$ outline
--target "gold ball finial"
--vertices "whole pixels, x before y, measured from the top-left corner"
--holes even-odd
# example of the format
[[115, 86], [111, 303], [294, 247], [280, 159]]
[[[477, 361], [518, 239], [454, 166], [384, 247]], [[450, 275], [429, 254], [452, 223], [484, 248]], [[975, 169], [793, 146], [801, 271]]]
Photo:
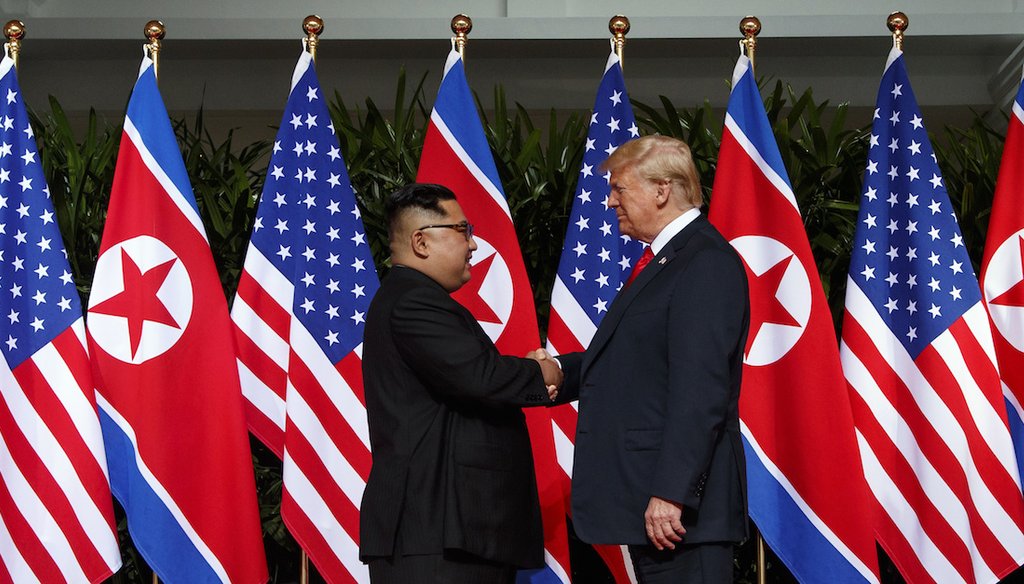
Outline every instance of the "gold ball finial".
[[303, 20], [302, 27], [307, 36], [320, 36], [324, 29], [324, 22], [322, 18], [317, 15], [309, 15]]
[[609, 20], [608, 28], [611, 34], [617, 38], [625, 36], [630, 30], [630, 22], [627, 16], [621, 15], [615, 15]]
[[4, 34], [8, 41], [19, 41], [23, 39], [25, 35], [25, 26], [22, 21], [15, 19], [7, 22], [4, 27]]
[[158, 20], [152, 20], [147, 22], [144, 28], [144, 35], [150, 42], [162, 40], [165, 37], [166, 29], [163, 23]]
[[458, 37], [464, 37], [470, 33], [473, 27], [471, 18], [464, 14], [458, 14], [451, 19], [451, 31]]
[[887, 21], [887, 26], [892, 33], [897, 34], [901, 34], [906, 31], [909, 25], [909, 19], [905, 13], [899, 11], [895, 11], [888, 16]]
[[760, 20], [755, 16], [749, 15], [740, 20], [739, 29], [744, 38], [755, 37], [761, 32], [761, 25]]

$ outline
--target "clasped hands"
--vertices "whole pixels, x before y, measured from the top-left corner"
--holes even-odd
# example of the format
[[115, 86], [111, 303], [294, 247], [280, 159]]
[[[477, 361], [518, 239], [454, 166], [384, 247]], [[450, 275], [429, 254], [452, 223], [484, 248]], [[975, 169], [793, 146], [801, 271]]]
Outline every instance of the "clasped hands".
[[542, 347], [528, 353], [525, 357], [537, 361], [540, 366], [545, 384], [551, 401], [555, 400], [558, 394], [558, 390], [563, 381], [563, 373], [557, 361]]

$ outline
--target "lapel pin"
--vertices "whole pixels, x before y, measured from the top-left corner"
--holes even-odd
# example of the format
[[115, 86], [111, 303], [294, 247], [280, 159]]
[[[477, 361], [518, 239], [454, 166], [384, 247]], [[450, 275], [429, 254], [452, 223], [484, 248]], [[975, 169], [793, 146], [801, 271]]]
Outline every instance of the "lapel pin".
[[663, 265], [666, 263], [667, 259], [666, 257], [662, 257], [659, 261], [659, 265]]

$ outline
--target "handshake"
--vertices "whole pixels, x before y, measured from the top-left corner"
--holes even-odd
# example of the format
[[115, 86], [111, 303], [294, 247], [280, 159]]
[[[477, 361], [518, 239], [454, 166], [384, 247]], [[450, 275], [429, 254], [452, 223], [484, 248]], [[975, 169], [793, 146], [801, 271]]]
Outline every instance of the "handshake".
[[541, 368], [544, 381], [548, 391], [549, 399], [553, 402], [557, 397], [559, 388], [562, 384], [563, 380], [563, 373], [559, 364], [544, 348], [539, 348], [528, 353], [525, 357], [537, 361]]

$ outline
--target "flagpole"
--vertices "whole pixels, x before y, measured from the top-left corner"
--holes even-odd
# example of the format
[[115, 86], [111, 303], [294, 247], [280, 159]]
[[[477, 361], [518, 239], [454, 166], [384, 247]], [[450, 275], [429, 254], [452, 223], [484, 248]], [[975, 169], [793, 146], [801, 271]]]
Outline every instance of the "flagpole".
[[147, 22], [144, 28], [144, 35], [149, 41], [147, 47], [149, 58], [154, 62], [154, 76], [159, 80], [159, 55], [161, 48], [161, 42], [165, 35], [166, 30], [164, 24], [158, 20], [152, 20]]
[[739, 42], [750, 62], [752, 70], [755, 68], [756, 38], [761, 30], [761, 24], [759, 20], [756, 16], [749, 15], [740, 20], [739, 29], [744, 38]]
[[451, 29], [454, 34], [455, 49], [459, 52], [460, 56], [465, 60], [465, 47], [468, 35], [472, 29], [472, 22], [471, 18], [464, 14], [459, 13], [451, 21]]
[[322, 33], [324, 29], [324, 20], [316, 14], [307, 16], [303, 21], [302, 29], [306, 34], [306, 49], [310, 54], [315, 65], [319, 41], [319, 37]]
[[625, 36], [630, 30], [630, 21], [625, 15], [615, 15], [610, 19], [608, 27], [613, 37], [614, 49], [618, 58], [621, 66], [623, 62], [623, 50], [626, 39]]
[[4, 34], [8, 42], [8, 48], [9, 54], [14, 64], [16, 71], [19, 63], [19, 55], [21, 47], [21, 41], [25, 35], [25, 26], [22, 21], [15, 19], [7, 22], [4, 27]]
[[897, 11], [890, 14], [887, 18], [887, 26], [892, 33], [895, 48], [902, 52], [904, 32], [909, 27], [909, 19], [905, 13]]

